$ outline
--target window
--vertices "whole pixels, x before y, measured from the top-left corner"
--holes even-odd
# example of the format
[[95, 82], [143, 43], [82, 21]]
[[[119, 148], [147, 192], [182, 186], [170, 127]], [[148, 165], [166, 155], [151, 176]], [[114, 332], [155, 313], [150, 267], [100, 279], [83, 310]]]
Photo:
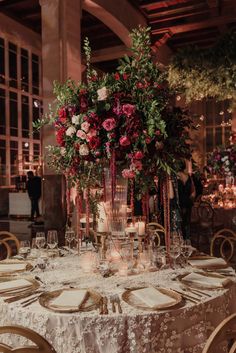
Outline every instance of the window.
[[22, 137], [30, 138], [29, 137], [29, 98], [26, 96], [22, 96]]
[[21, 49], [21, 89], [24, 91], [28, 92], [29, 90], [29, 66], [28, 51], [24, 49]]
[[25, 164], [25, 163], [30, 161], [29, 154], [29, 142], [22, 142], [22, 154], [23, 164]]
[[33, 154], [34, 160], [38, 160], [40, 155], [40, 144], [36, 143], [35, 143], [33, 145]]
[[0, 141], [0, 186], [5, 186], [7, 184], [6, 181], [6, 141], [2, 139]]
[[10, 92], [10, 102], [9, 100], [10, 108], [10, 135], [13, 136], [18, 136], [18, 117], [17, 100], [17, 93], [13, 92]]
[[[37, 121], [41, 116], [43, 112], [42, 109], [42, 101], [36, 100], [38, 99], [33, 99], [33, 103], [32, 105], [33, 113], [32, 111], [33, 117], [33, 122]], [[33, 135], [34, 139], [40, 139], [40, 132], [35, 130], [34, 132], [33, 130]]]
[[205, 138], [206, 143], [205, 148], [206, 152], [210, 152], [218, 146], [221, 145], [227, 145], [229, 141], [230, 134], [231, 128], [231, 118], [232, 120], [231, 111], [229, 107], [229, 101], [220, 102], [216, 102], [212, 99], [213, 100], [209, 99], [206, 103], [206, 140]]
[[6, 135], [6, 103], [5, 90], [0, 88], [0, 134], [4, 135], [5, 133]]
[[11, 181], [11, 185], [14, 185], [15, 183], [15, 179], [18, 174], [18, 142], [16, 141], [10, 141], [10, 167]]
[[33, 54], [32, 55], [32, 93], [36, 95], [39, 95], [39, 57], [37, 55]]
[[5, 46], [4, 39], [2, 38], [0, 38], [0, 83], [4, 84], [5, 82]]
[[17, 88], [17, 46], [14, 44], [9, 42], [9, 47], [8, 45], [9, 53], [9, 86], [12, 87]]

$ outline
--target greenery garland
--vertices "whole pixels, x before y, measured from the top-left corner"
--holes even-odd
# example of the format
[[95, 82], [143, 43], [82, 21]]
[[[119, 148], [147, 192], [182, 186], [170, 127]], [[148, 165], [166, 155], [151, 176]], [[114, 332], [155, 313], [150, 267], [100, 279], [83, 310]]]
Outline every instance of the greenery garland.
[[170, 87], [186, 95], [186, 101], [199, 100], [206, 98], [212, 97], [218, 100], [224, 100], [231, 99], [234, 106], [236, 103], [236, 32], [234, 31], [225, 35], [212, 47], [207, 49], [201, 49], [195, 46], [186, 48], [178, 52], [173, 58], [168, 70], [167, 76]]

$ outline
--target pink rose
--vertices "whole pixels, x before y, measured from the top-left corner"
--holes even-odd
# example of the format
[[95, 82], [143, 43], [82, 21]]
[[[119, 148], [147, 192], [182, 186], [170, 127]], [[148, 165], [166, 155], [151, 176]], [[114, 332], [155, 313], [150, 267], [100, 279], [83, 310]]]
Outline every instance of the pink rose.
[[77, 137], [82, 139], [86, 139], [87, 136], [86, 135], [84, 131], [80, 130], [78, 130], [76, 134]]
[[143, 167], [142, 164], [142, 162], [137, 160], [138, 161], [134, 161], [133, 164], [133, 165], [135, 168], [136, 169], [139, 171], [141, 171]]
[[135, 177], [135, 172], [131, 170], [127, 169], [124, 169], [122, 172], [122, 176], [125, 178], [129, 178], [131, 179]]
[[130, 141], [128, 137], [126, 136], [122, 136], [119, 140], [120, 145], [122, 146], [126, 146], [130, 145]]
[[151, 142], [151, 138], [150, 137], [146, 137], [145, 142], [147, 143], [145, 144], [150, 144]]
[[136, 107], [135, 109], [135, 105], [129, 104], [125, 104], [122, 106], [122, 110], [124, 114], [128, 117], [132, 116], [134, 114]]
[[138, 160], [143, 158], [144, 156], [143, 152], [141, 151], [137, 151], [136, 153], [135, 151], [134, 158], [134, 159], [138, 159]]
[[93, 137], [97, 135], [97, 131], [94, 129], [90, 129], [88, 133], [87, 134], [88, 137]]
[[90, 124], [86, 121], [81, 124], [81, 129], [87, 133], [89, 130]]
[[103, 128], [107, 131], [109, 131], [113, 130], [116, 126], [116, 122], [114, 118], [109, 118], [105, 120], [102, 124]]

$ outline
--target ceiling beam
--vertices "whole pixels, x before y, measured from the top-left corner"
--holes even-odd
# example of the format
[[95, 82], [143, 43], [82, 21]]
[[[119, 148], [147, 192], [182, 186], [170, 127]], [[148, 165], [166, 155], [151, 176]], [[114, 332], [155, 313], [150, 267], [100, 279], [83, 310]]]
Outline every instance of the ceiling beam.
[[147, 14], [148, 18], [160, 18], [164, 16], [166, 16], [185, 13], [185, 12], [192, 11], [192, 15], [194, 15], [194, 10], [203, 9], [205, 9], [204, 8], [203, 4], [199, 3], [201, 4], [190, 5], [192, 6], [186, 6], [179, 8], [169, 10], [158, 12], [153, 13], [149, 14], [149, 13]]
[[168, 1], [161, 1], [159, 2], [155, 1], [145, 4], [141, 5], [140, 8], [144, 9], [149, 11], [158, 9], [163, 8], [165, 8], [176, 5], [189, 2], [189, 0], [170, 0]]
[[200, 10], [196, 12], [193, 13], [193, 12], [182, 14], [181, 14], [174, 16], [162, 18], [154, 18], [154, 19], [149, 21], [149, 25], [150, 23], [151, 25], [157, 23], [157, 24], [162, 22], [173, 21], [179, 19], [181, 19], [185, 18], [199, 15], [203, 15], [204, 17], [204, 14], [209, 13], [209, 10], [207, 9], [203, 9], [205, 10]]
[[152, 34], [156, 34], [165, 33], [169, 31], [170, 32], [174, 34], [182, 33], [201, 29], [205, 28], [216, 27], [217, 27], [223, 24], [234, 22], [236, 19], [236, 15], [231, 15], [233, 16], [223, 16], [211, 18], [203, 21], [192, 23], [182, 25], [172, 26], [152, 30]]

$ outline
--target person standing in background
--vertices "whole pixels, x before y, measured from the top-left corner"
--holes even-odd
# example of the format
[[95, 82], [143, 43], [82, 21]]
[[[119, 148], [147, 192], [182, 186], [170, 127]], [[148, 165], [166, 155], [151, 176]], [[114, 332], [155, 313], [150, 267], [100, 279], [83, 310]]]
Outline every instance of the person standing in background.
[[196, 190], [192, 176], [187, 173], [185, 161], [182, 161], [178, 174], [178, 186], [179, 204], [181, 213], [182, 223], [182, 234], [184, 239], [189, 239], [190, 237], [190, 231], [191, 213], [193, 204], [196, 197]]
[[27, 190], [29, 197], [31, 201], [31, 221], [35, 220], [34, 219], [34, 215], [36, 214], [37, 219], [40, 215], [39, 208], [39, 200], [41, 197], [41, 178], [38, 176], [34, 176], [34, 175], [33, 171], [28, 171], [27, 174], [28, 178], [27, 185]]

